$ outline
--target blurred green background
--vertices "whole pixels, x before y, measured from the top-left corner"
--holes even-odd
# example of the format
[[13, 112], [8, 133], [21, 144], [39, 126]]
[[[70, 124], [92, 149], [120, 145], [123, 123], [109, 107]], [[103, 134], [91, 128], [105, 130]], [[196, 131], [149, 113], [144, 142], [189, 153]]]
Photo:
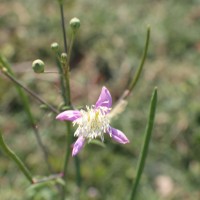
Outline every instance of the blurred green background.
[[[127, 145], [120, 145], [113, 142], [107, 137], [105, 142], [106, 149], [93, 144], [87, 145], [80, 154], [82, 178], [81, 200], [121, 200], [128, 196], [136, 171], [136, 167], [146, 125], [151, 94], [154, 86], [158, 86], [158, 105], [155, 125], [153, 133], [148, 157], [138, 193], [138, 200], [146, 199], [151, 200], [159, 199], [164, 200], [195, 200], [200, 199], [200, 104], [199, 84], [200, 84], [199, 62], [200, 44], [200, 0], [194, 0], [139, 0], [114, 1], [108, 0], [65, 0], [65, 8], [66, 26], [72, 17], [78, 17], [81, 21], [81, 28], [77, 35], [72, 57], [71, 87], [74, 106], [95, 104], [103, 84], [109, 88], [115, 102], [127, 85], [130, 73], [134, 73], [140, 61], [145, 41], [147, 24], [151, 26], [151, 35], [149, 52], [141, 79], [129, 99], [129, 103], [125, 111], [116, 119], [112, 121], [112, 125], [126, 133], [131, 142]], [[58, 107], [62, 102], [60, 95], [58, 76], [54, 74], [35, 75], [31, 69], [32, 61], [39, 58], [44, 60], [46, 64], [46, 71], [56, 71], [55, 57], [50, 47], [52, 42], [58, 42], [62, 50], [63, 42], [60, 21], [59, 7], [56, 0], [0, 0], [0, 53], [8, 59], [20, 80], [35, 91], [49, 102]], [[4, 133], [4, 138], [10, 146], [25, 162], [34, 175], [44, 176], [49, 174], [20, 100], [12, 83], [1, 74], [0, 79], [0, 126]], [[56, 195], [56, 191], [52, 184], [40, 185], [36, 187], [31, 187], [16, 165], [0, 150], [0, 199], [5, 200], [19, 200], [23, 199], [44, 200], [58, 199]], [[64, 123], [54, 120], [55, 115], [40, 108], [39, 104], [30, 96], [32, 111], [35, 117], [43, 141], [48, 147], [52, 164], [56, 173], [61, 171], [63, 164], [66, 142]], [[72, 159], [69, 166], [68, 193], [68, 200], [76, 199], [77, 191], [75, 180], [75, 172], [74, 163]], [[67, 28], [68, 38], [70, 38], [70, 32]]]

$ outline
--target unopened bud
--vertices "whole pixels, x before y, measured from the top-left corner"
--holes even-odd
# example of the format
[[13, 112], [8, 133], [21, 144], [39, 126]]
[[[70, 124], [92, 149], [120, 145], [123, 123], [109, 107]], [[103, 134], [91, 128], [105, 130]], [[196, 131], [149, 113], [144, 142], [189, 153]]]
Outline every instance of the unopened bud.
[[59, 44], [56, 42], [55, 42], [51, 44], [51, 48], [52, 50], [57, 52], [59, 48]]
[[75, 17], [76, 18], [72, 18], [70, 21], [70, 25], [73, 31], [75, 32], [79, 29], [80, 25], [80, 20], [79, 19]]
[[62, 53], [61, 56], [61, 61], [62, 63], [66, 63], [67, 59], [67, 54], [66, 53]]
[[8, 71], [8, 69], [4, 67], [2, 68], [2, 72], [7, 73]]
[[32, 67], [33, 71], [36, 73], [43, 73], [44, 71], [44, 69], [45, 65], [43, 61], [39, 59], [38, 59], [34, 61], [33, 60]]

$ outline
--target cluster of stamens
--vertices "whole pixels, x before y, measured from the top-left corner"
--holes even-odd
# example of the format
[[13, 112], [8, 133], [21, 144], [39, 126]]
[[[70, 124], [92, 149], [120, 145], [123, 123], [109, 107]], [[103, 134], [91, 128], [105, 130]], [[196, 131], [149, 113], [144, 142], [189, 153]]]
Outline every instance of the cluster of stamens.
[[81, 117], [77, 119], [73, 122], [73, 125], [78, 125], [78, 127], [75, 133], [74, 132], [74, 136], [78, 136], [76, 137], [82, 136], [87, 139], [89, 139], [89, 141], [98, 137], [100, 137], [103, 142], [104, 138], [104, 134], [109, 128], [109, 120], [106, 114], [108, 112], [108, 108], [104, 107], [101, 107], [95, 108], [93, 105], [90, 109], [87, 105], [86, 110], [80, 110], [81, 114]]

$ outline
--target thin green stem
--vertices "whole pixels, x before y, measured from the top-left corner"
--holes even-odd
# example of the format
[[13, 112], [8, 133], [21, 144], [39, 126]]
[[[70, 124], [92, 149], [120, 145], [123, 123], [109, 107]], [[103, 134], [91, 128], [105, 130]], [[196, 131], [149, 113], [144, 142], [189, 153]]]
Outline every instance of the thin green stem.
[[46, 105], [51, 111], [57, 114], [58, 114], [58, 111], [52, 106], [44, 100], [38, 96], [38, 95], [28, 88], [21, 83], [13, 76], [6, 70], [4, 69], [7, 69], [3, 66], [0, 66], [0, 68], [1, 68], [4, 75], [17, 85], [24, 89], [24, 90], [36, 99], [41, 103]]
[[72, 37], [70, 42], [70, 46], [69, 46], [67, 58], [66, 62], [62, 63], [64, 73], [65, 81], [65, 89], [66, 89], [65, 91], [67, 100], [66, 98], [66, 106], [71, 106], [71, 101], [70, 86], [70, 61], [72, 49], [74, 41], [74, 33], [72, 33]]
[[15, 153], [8, 147], [4, 141], [1, 131], [0, 132], [0, 145], [7, 155], [17, 164], [19, 168], [31, 184], [35, 183], [34, 182], [31, 174], [27, 167], [25, 165]]
[[56, 60], [57, 67], [60, 73], [59, 80], [60, 78], [60, 83], [61, 87], [62, 97], [65, 105], [67, 105], [67, 98], [68, 100], [66, 93], [65, 83], [65, 79], [63, 75], [64, 74], [62, 65], [61, 65], [58, 54]]
[[143, 146], [142, 146], [140, 155], [139, 160], [137, 167], [137, 172], [136, 176], [132, 189], [131, 193], [130, 200], [134, 200], [136, 196], [137, 189], [139, 185], [140, 179], [145, 165], [145, 161], [148, 153], [148, 149], [152, 133], [154, 122], [156, 110], [157, 102], [157, 88], [155, 88], [153, 92], [151, 100], [150, 109], [147, 126], [146, 127], [144, 141]]
[[35, 125], [33, 120], [34, 120], [32, 116], [32, 113], [30, 117], [29, 115], [30, 120], [32, 118], [31, 122], [32, 126], [33, 129], [37, 140], [37, 142], [39, 146], [42, 151], [44, 158], [46, 164], [49, 171], [50, 172], [54, 171], [53, 170], [49, 161], [49, 154], [47, 148], [43, 143], [38, 130], [37, 126]]
[[80, 189], [82, 180], [81, 176], [80, 165], [80, 163], [81, 165], [80, 160], [78, 156], [75, 156], [74, 159], [74, 161], [76, 169], [76, 177], [77, 185]]
[[[67, 60], [63, 61], [58, 59], [59, 62], [60, 60], [60, 64], [58, 63], [59, 70], [63, 73], [60, 77], [60, 79], [62, 94], [63, 100], [65, 104], [65, 106], [67, 106], [71, 107], [70, 85], [70, 72], [69, 65], [67, 65], [69, 57], [69, 55], [67, 55]], [[71, 149], [70, 148], [72, 139], [71, 138], [71, 124], [68, 122], [66, 122], [66, 130], [67, 140], [67, 144], [64, 162], [63, 171], [63, 179], [66, 183], [67, 172], [67, 169], [69, 161]], [[60, 3], [60, 7], [61, 25], [63, 34], [64, 44], [64, 48], [66, 55], [68, 52], [67, 42], [66, 33], [65, 22], [63, 6], [63, 1], [60, 0], [59, 3]], [[61, 199], [64, 200], [66, 195], [66, 186], [64, 185], [62, 189], [62, 192]]]
[[[52, 168], [49, 162], [49, 156], [47, 148], [43, 143], [39, 133], [39, 131], [36, 125], [35, 124], [35, 120], [33, 116], [29, 105], [29, 101], [28, 98], [21, 88], [20, 86], [16, 85], [16, 88], [20, 97], [26, 113], [33, 130], [35, 136], [38, 144], [43, 154], [45, 161], [47, 165], [48, 170], [51, 172], [52, 170]], [[0, 55], [0, 60], [3, 65], [4, 63], [4, 65], [11, 75], [14, 77], [14, 74], [8, 62], [6, 62]]]
[[[66, 106], [71, 106], [70, 88], [70, 83], [69, 79], [70, 75], [69, 73], [70, 73], [69, 59], [70, 61], [71, 52], [72, 46], [70, 42], [69, 53], [69, 55], [67, 55], [67, 60], [66, 63], [61, 63], [63, 68], [65, 79], [64, 81], [63, 78], [60, 77], [61, 86], [63, 98], [64, 101]], [[60, 8], [61, 24], [63, 34], [64, 46], [64, 50], [66, 54], [68, 54], [67, 38], [66, 35], [65, 19], [64, 16], [63, 1], [59, 1]], [[65, 86], [63, 85], [65, 82]]]
[[132, 91], [135, 86], [137, 83], [141, 74], [146, 58], [149, 44], [150, 34], [150, 26], [149, 28], [148, 26], [147, 31], [145, 46], [144, 51], [142, 56], [140, 64], [137, 71], [134, 76], [128, 88], [130, 92], [131, 91]]
[[[66, 106], [72, 108], [73, 108], [72, 104], [71, 103], [70, 81], [70, 64], [71, 54], [75, 36], [75, 34], [73, 31], [72, 36], [70, 43], [69, 49], [68, 49], [66, 36], [66, 32], [64, 14], [63, 5], [63, 1], [59, 0], [60, 6], [61, 22], [62, 30], [63, 34], [64, 44], [65, 53], [67, 53], [67, 58], [66, 62], [61, 61], [60, 63], [62, 67], [62, 70], [60, 67], [60, 71], [62, 71], [64, 76], [64, 79], [61, 75], [60, 78], [61, 85], [63, 100]], [[67, 142], [67, 146], [64, 163], [63, 170], [63, 179], [66, 183], [67, 174], [67, 170], [70, 156], [71, 152], [71, 145], [73, 140], [73, 136], [71, 133], [71, 125], [68, 121], [66, 124]], [[64, 185], [62, 193], [62, 200], [64, 200], [66, 195], [66, 188]], [[77, 173], [78, 171], [80, 172], [80, 166], [77, 161], [76, 164], [76, 169]], [[76, 176], [80, 176], [80, 173]]]
[[68, 165], [71, 152], [72, 137], [73, 135], [71, 133], [71, 124], [70, 122], [66, 122], [66, 127], [67, 131], [66, 135], [67, 133], [67, 148], [64, 162], [63, 173], [63, 178], [66, 179], [67, 175], [67, 169]]
[[70, 61], [71, 57], [72, 49], [74, 43], [75, 35], [74, 31], [72, 31], [72, 34], [69, 47], [68, 52], [68, 57], [66, 66], [68, 69], [69, 71], [70, 67]]
[[64, 69], [65, 84], [65, 87], [66, 91], [65, 89], [66, 95], [66, 99], [67, 97], [66, 102], [66, 106], [67, 106], [71, 107], [71, 99], [70, 84], [70, 71], [68, 69]]
[[61, 19], [61, 23], [63, 35], [64, 43], [64, 48], [66, 54], [67, 52], [67, 45], [66, 30], [65, 23], [64, 14], [63, 3], [64, 2], [60, 1], [60, 9]]
[[[71, 133], [71, 126], [70, 122], [66, 122], [67, 136], [67, 143], [65, 155], [64, 161], [63, 172], [63, 179], [65, 182], [66, 183], [67, 176], [68, 166], [69, 161], [70, 157], [71, 149], [72, 137], [73, 135]], [[64, 185], [62, 190], [62, 194], [61, 199], [64, 200], [65, 200], [66, 192], [66, 185]]]
[[52, 168], [49, 162], [49, 156], [47, 148], [43, 143], [39, 133], [39, 131], [35, 123], [35, 120], [33, 116], [30, 108], [28, 99], [24, 92], [20, 89], [22, 88], [17, 87], [18, 92], [20, 97], [26, 113], [30, 122], [32, 128], [36, 138], [36, 140], [43, 154], [45, 161], [46, 164], [49, 171], [52, 172]]

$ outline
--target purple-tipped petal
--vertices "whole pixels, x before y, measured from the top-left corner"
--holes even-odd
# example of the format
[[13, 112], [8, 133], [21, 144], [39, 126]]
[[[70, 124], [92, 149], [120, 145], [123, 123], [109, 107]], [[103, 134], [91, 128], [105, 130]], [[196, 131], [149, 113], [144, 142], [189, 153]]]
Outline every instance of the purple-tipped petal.
[[84, 145], [85, 140], [81, 135], [76, 141], [73, 146], [72, 155], [72, 156], [76, 156], [82, 149]]
[[101, 91], [101, 93], [95, 105], [96, 108], [100, 107], [100, 106], [109, 108], [109, 110], [112, 106], [112, 98], [110, 93], [108, 89], [104, 86]]
[[119, 143], [125, 144], [130, 142], [129, 141], [128, 139], [123, 132], [119, 130], [112, 127], [109, 127], [108, 132], [108, 134], [110, 134], [112, 138], [113, 139]]
[[63, 121], [65, 120], [69, 121], [73, 121], [81, 117], [81, 115], [80, 111], [76, 110], [69, 110], [62, 112], [56, 116], [56, 119]]

